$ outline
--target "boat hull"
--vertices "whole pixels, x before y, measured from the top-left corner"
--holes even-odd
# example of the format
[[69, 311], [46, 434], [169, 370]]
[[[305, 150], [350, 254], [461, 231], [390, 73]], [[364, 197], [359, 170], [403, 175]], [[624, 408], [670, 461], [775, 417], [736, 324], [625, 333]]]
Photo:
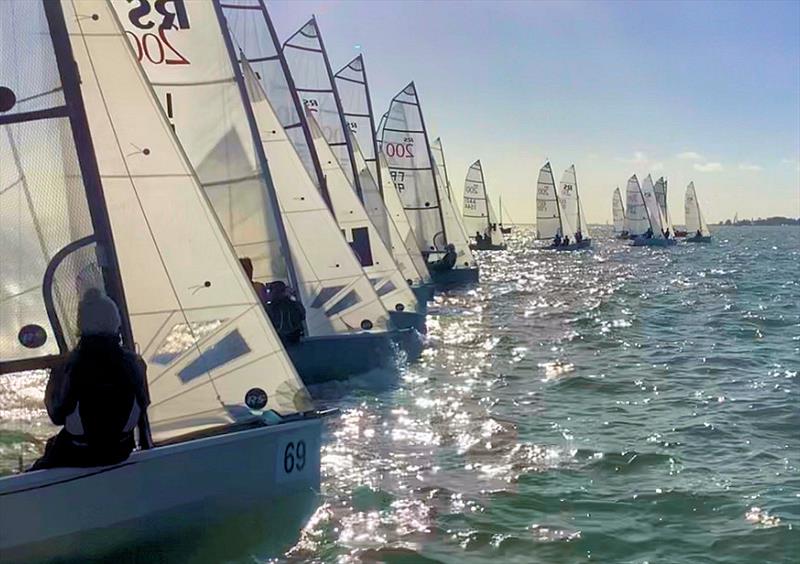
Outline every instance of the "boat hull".
[[[295, 535], [317, 506], [320, 480], [320, 446], [321, 420], [315, 417], [275, 425], [258, 427], [135, 452], [122, 464], [97, 468], [63, 468], [44, 470], [0, 478], [0, 562], [29, 562], [55, 558], [81, 561], [117, 551], [157, 537], [164, 537], [183, 529], [206, 527], [240, 511], [260, 505], [280, 504], [280, 499], [291, 499], [293, 521], [280, 528]], [[295, 451], [302, 442], [302, 465]], [[293, 540], [283, 538], [278, 544]]]
[[303, 338], [299, 343], [286, 345], [286, 350], [303, 382], [307, 385], [317, 384], [335, 380], [341, 380], [376, 369], [385, 368], [394, 369], [404, 361], [414, 361], [420, 356], [423, 346], [423, 340], [419, 332], [414, 329], [396, 329], [387, 332], [361, 333]]
[[475, 244], [470, 244], [469, 246], [470, 250], [491, 251], [502, 251], [507, 249], [506, 245], [483, 244], [479, 245]]
[[427, 309], [427, 302], [432, 301], [434, 297], [435, 291], [435, 285], [432, 283], [427, 283], [416, 286], [412, 286], [411, 288], [415, 295], [419, 304], [424, 305]]
[[476, 266], [475, 268], [457, 268], [447, 271], [431, 272], [432, 280], [437, 290], [444, 290], [466, 285], [478, 283], [479, 279], [479, 270]]
[[711, 239], [712, 240], [711, 236], [696, 236], [696, 235], [692, 237], [687, 237], [686, 236], [685, 241], [689, 243], [711, 243]]
[[578, 243], [573, 243], [569, 245], [563, 246], [565, 245], [554, 246], [549, 247], [556, 251], [572, 251], [583, 250], [587, 249], [591, 247], [591, 239], [585, 239]]
[[399, 329], [414, 329], [423, 334], [427, 334], [426, 319], [426, 314], [424, 313], [407, 311], [390, 311], [389, 314], [394, 328]]
[[677, 241], [674, 239], [652, 238], [637, 237], [633, 241], [632, 246], [637, 247], [643, 246], [652, 247], [667, 247], [676, 245]]
[[512, 232], [512, 228], [510, 227], [501, 227], [501, 233], [505, 234], [509, 234]]

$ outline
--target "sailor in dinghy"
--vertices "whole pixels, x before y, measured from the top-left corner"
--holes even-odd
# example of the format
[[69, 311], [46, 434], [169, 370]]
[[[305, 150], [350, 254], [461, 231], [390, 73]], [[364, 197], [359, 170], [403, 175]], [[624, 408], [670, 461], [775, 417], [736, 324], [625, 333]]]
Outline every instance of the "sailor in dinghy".
[[506, 250], [504, 237], [495, 220], [494, 214], [486, 188], [481, 161], [477, 160], [470, 166], [465, 180], [463, 206], [463, 216], [466, 232], [476, 232], [475, 243], [470, 245], [470, 250]]
[[[631, 180], [636, 180], [633, 187], [638, 190], [638, 195], [629, 193], [628, 210], [635, 209], [642, 211], [644, 215], [644, 221], [640, 221], [646, 228], [644, 234], [633, 239], [632, 246], [668, 247], [676, 244], [676, 240], [670, 237], [670, 228], [666, 223], [659, 205], [651, 175], [647, 176], [640, 186], [634, 174]], [[631, 186], [629, 181], [629, 191]]]
[[93, 0], [0, 1], [0, 50], [9, 57], [0, 70], [0, 100], [7, 91], [16, 102], [0, 104], [0, 206], [8, 213], [0, 247], [0, 287], [31, 287], [25, 294], [0, 294], [0, 373], [52, 367], [75, 348], [78, 304], [94, 291], [105, 292], [118, 307], [124, 347], [138, 351], [147, 365], [152, 449], [146, 428], [139, 431], [139, 447], [125, 462], [99, 468], [55, 468], [0, 478], [0, 562], [59, 560], [85, 561], [179, 527], [210, 523], [254, 505], [271, 506], [298, 529], [317, 503], [321, 423], [306, 390], [290, 363], [208, 202], [195, 174], [150, 88], [109, 2]]

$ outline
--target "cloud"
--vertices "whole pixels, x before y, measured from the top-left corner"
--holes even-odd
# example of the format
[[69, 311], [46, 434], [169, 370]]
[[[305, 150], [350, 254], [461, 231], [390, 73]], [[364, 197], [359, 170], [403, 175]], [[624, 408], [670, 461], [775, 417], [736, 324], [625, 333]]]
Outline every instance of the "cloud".
[[645, 153], [641, 151], [634, 151], [632, 158], [625, 158], [621, 157], [617, 158], [618, 161], [627, 163], [636, 164], [643, 164], [649, 162], [649, 159]]
[[700, 154], [696, 152], [692, 151], [687, 151], [676, 154], [676, 158], [684, 160], [704, 160], [704, 157]]
[[664, 166], [662, 162], [655, 162], [649, 167], [651, 171], [659, 171], [664, 169]]
[[760, 171], [764, 169], [759, 165], [747, 163], [740, 163], [738, 167], [740, 170], [745, 171]]
[[706, 163], [695, 163], [693, 166], [694, 169], [701, 172], [715, 172], [723, 170], [723, 165], [718, 162], [708, 162]]

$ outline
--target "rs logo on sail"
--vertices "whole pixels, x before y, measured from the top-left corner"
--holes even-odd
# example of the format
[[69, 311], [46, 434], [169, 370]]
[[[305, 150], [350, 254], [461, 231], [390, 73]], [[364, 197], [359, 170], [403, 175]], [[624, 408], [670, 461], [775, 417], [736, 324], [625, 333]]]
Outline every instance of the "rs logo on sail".
[[[138, 4], [129, 10], [129, 19], [134, 26], [140, 29], [152, 29], [156, 22], [151, 18], [148, 17], [154, 10], [157, 14], [156, 19], [160, 16], [161, 21], [158, 28], [164, 30], [174, 29], [188, 29], [190, 26], [184, 0], [127, 0], [128, 4]], [[147, 16], [148, 19], [144, 21]]]

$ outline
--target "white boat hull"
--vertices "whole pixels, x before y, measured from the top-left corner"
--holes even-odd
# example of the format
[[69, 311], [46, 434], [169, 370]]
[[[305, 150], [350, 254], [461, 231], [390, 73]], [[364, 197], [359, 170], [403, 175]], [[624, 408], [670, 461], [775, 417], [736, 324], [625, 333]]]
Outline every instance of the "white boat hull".
[[[306, 506], [298, 509], [296, 532], [314, 509], [319, 483], [321, 422], [317, 417], [228, 433], [133, 453], [128, 460], [118, 465], [98, 468], [63, 468], [33, 472], [0, 478], [0, 563], [34, 561], [53, 558], [81, 559], [105, 554], [150, 538], [169, 534], [168, 528], [181, 528], [207, 525], [237, 511], [278, 502], [282, 498], [303, 499]], [[283, 522], [284, 516], [273, 515]]]

